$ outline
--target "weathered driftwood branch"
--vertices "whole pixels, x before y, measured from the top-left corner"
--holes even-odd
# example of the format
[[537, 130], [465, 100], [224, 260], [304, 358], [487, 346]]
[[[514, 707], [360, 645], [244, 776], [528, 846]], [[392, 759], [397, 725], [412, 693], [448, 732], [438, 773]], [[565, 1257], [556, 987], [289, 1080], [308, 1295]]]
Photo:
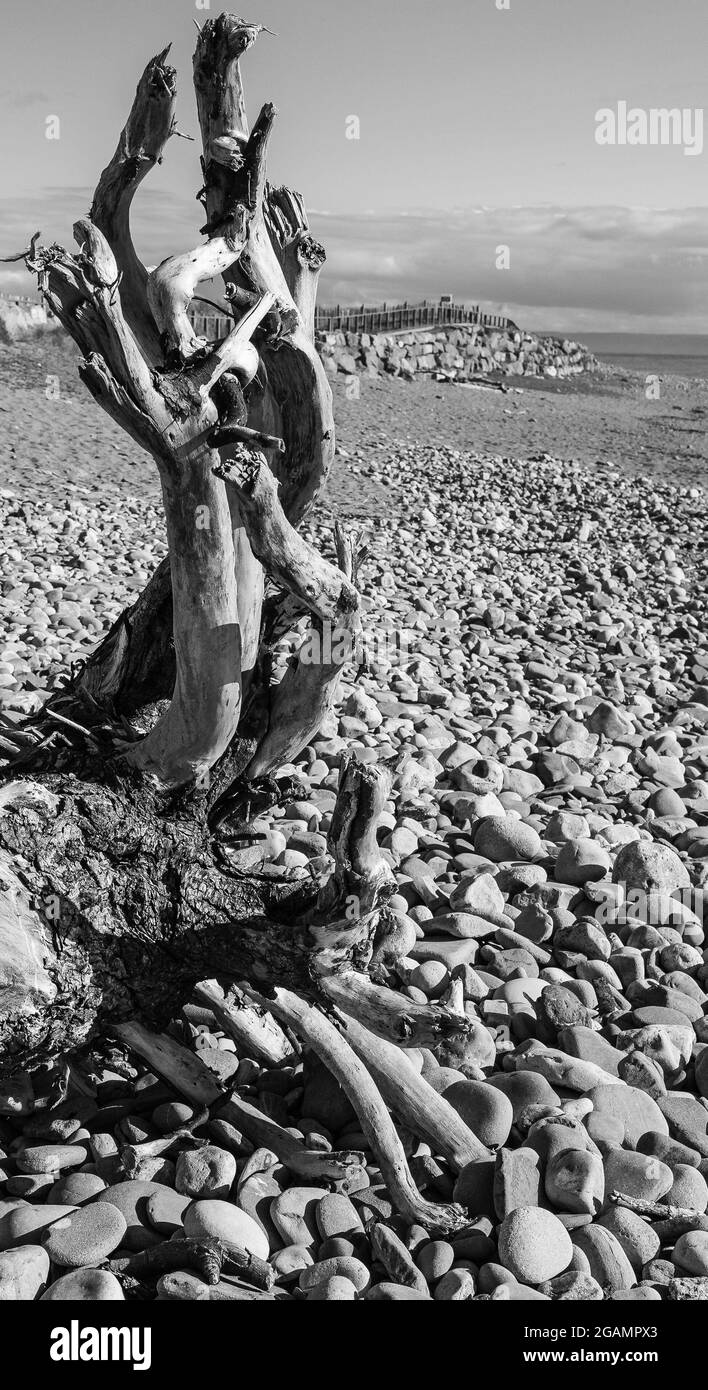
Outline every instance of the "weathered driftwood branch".
[[[333, 449], [331, 394], [321, 363], [302, 325], [265, 227], [266, 149], [276, 111], [265, 105], [249, 136], [238, 60], [261, 30], [226, 14], [204, 25], [197, 44], [194, 72], [203, 143], [204, 195], [208, 216], [206, 241], [185, 256], [169, 257], [148, 277], [134, 253], [129, 228], [129, 204], [142, 177], [158, 159], [173, 127], [174, 76], [162, 53], [147, 66], [114, 156], [100, 178], [93, 204], [94, 218], [76, 224], [81, 254], [74, 259], [56, 247], [28, 249], [27, 262], [36, 268], [50, 304], [84, 352], [83, 379], [102, 406], [152, 453], [160, 469], [170, 551], [175, 682], [171, 704], [141, 743], [127, 751], [127, 761], [167, 787], [202, 783], [236, 736], [241, 710], [241, 672], [255, 667], [263, 593], [262, 571], [251, 551], [234, 494], [227, 503], [222, 480], [214, 476], [219, 424], [254, 432], [245, 438], [268, 442], [281, 457], [280, 474], [285, 516], [300, 517], [327, 472]], [[230, 276], [231, 300], [247, 307], [227, 339], [208, 352], [198, 351], [186, 313], [199, 277], [219, 270]], [[215, 388], [226, 380], [242, 391], [254, 382], [261, 360], [263, 371], [244, 408], [247, 419], [222, 418]], [[176, 374], [168, 370], [173, 357], [190, 369]], [[262, 336], [258, 346], [250, 340], [257, 329]]]
[[[404, 1044], [463, 1034], [469, 1024], [439, 1006], [418, 1006], [365, 977], [380, 907], [394, 883], [378, 849], [375, 826], [389, 787], [383, 772], [344, 762], [330, 839], [336, 872], [290, 883], [223, 872], [196, 789], [215, 778], [239, 777], [247, 791], [297, 754], [316, 731], [361, 633], [356, 539], [337, 534], [338, 568], [324, 560], [295, 530], [327, 473], [334, 449], [331, 391], [313, 340], [314, 295], [323, 253], [310, 236], [301, 199], [266, 185], [266, 150], [276, 111], [267, 104], [249, 135], [238, 61], [260, 29], [224, 14], [205, 23], [196, 46], [194, 76], [202, 139], [206, 240], [186, 255], [169, 256], [149, 277], [134, 252], [129, 229], [129, 203], [142, 176], [159, 158], [173, 126], [174, 77], [162, 53], [146, 68], [116, 153], [99, 181], [90, 218], [76, 223], [77, 255], [32, 244], [26, 254], [51, 305], [84, 354], [82, 375], [98, 401], [152, 455], [160, 474], [169, 546], [169, 585], [164, 565], [72, 685], [49, 703], [42, 728], [52, 727], [29, 791], [10, 789], [0, 805], [0, 1039], [6, 1071], [78, 1045], [98, 1031], [110, 1031], [191, 1100], [223, 1115], [303, 1177], [346, 1182], [363, 1160], [360, 1152], [315, 1153], [240, 1097], [230, 1098], [201, 1061], [158, 1031], [204, 979], [240, 980], [248, 1010], [229, 1010], [211, 993], [210, 1003], [226, 1027], [271, 1063], [289, 1057], [279, 1020], [322, 1058], [348, 1094], [393, 1199], [405, 1218], [447, 1233], [463, 1224], [460, 1208], [426, 1202], [415, 1187], [390, 1111], [428, 1135], [456, 1165], [479, 1148], [461, 1135], [439, 1100], [424, 1114], [427, 1092], [407, 1067], [396, 1091], [391, 1052], [360, 1027], [356, 1050], [320, 1007], [325, 998]], [[346, 636], [345, 650], [309, 660], [305, 643], [279, 685], [270, 689], [268, 642], [293, 595], [312, 615], [314, 636], [333, 624]], [[221, 272], [242, 315], [225, 341], [211, 347], [195, 338], [187, 314], [200, 276]], [[170, 1242], [119, 1269], [125, 1279], [191, 1262], [217, 1279], [224, 1262], [212, 1252]], [[148, 1143], [152, 1153], [195, 1142], [196, 1124]], [[276, 614], [269, 598], [264, 615], [264, 571], [286, 591]], [[269, 1288], [268, 1275], [227, 1252], [239, 1272]], [[122, 1153], [129, 1170], [146, 1146], [127, 1146]], [[381, 1079], [382, 1095], [362, 1056]]]
[[441, 1043], [465, 1038], [471, 1031], [471, 1024], [440, 1005], [415, 1003], [394, 990], [373, 983], [367, 975], [351, 968], [322, 979], [320, 987], [327, 999], [344, 1013], [362, 1022], [370, 1031], [402, 1047], [436, 1047]]
[[165, 145], [174, 131], [175, 71], [165, 61], [170, 50], [169, 46], [149, 62], [138, 84], [134, 103], [112, 159], [103, 171], [95, 191], [90, 213], [91, 222], [104, 234], [114, 254], [121, 273], [121, 297], [126, 318], [143, 349], [154, 363], [162, 360], [158, 334], [146, 301], [147, 271], [135, 252], [130, 229], [130, 208], [135, 192], [146, 175], [162, 158]]
[[274, 580], [299, 598], [305, 607], [324, 620], [336, 621], [359, 608], [359, 597], [353, 585], [291, 526], [279, 501], [277, 483], [264, 455], [257, 452], [240, 451], [234, 458], [222, 461], [217, 471], [235, 491], [252, 550]]
[[211, 1107], [214, 1112], [235, 1126], [256, 1146], [272, 1150], [291, 1171], [308, 1180], [343, 1180], [363, 1163], [363, 1153], [355, 1151], [325, 1152], [310, 1150], [287, 1130], [236, 1093], [228, 1094], [219, 1084], [210, 1070], [196, 1056], [167, 1035], [156, 1035], [136, 1022], [113, 1028], [116, 1036], [167, 1080], [181, 1094], [194, 1103]]
[[306, 211], [301, 195], [285, 187], [275, 188], [271, 186], [267, 190], [265, 218], [270, 238], [283, 270], [284, 276], [306, 332], [314, 340], [315, 310], [319, 275], [326, 258], [324, 248], [310, 234]]
[[344, 1036], [370, 1073], [386, 1103], [401, 1122], [420, 1138], [430, 1143], [434, 1153], [443, 1155], [457, 1173], [468, 1163], [490, 1157], [490, 1152], [476, 1137], [449, 1103], [433, 1089], [416, 1070], [400, 1047], [376, 1036], [354, 1019], [346, 1018], [343, 1028]]
[[283, 1164], [300, 1177], [310, 1181], [343, 1181], [354, 1172], [358, 1172], [364, 1161], [363, 1152], [353, 1150], [326, 1151], [310, 1150], [287, 1130], [265, 1115], [242, 1097], [233, 1093], [227, 1101], [219, 1107], [218, 1113], [241, 1131], [254, 1145], [272, 1150]]
[[194, 1000], [211, 1010], [220, 1026], [236, 1041], [246, 1054], [270, 1067], [276, 1067], [295, 1058], [295, 1053], [292, 1045], [286, 1035], [268, 1011], [255, 1008], [240, 989], [233, 987], [226, 997], [215, 980], [201, 981], [194, 992]]
[[155, 1280], [166, 1273], [184, 1269], [195, 1269], [208, 1285], [217, 1285], [223, 1273], [231, 1273], [257, 1289], [269, 1290], [275, 1282], [275, 1272], [269, 1263], [231, 1243], [209, 1238], [187, 1238], [176, 1240], [169, 1240], [140, 1252], [108, 1261], [103, 1267], [115, 1274], [145, 1280]]
[[[378, 1160], [385, 1184], [398, 1211], [408, 1220], [435, 1231], [450, 1232], [463, 1226], [465, 1219], [462, 1209], [452, 1204], [437, 1204], [426, 1201], [419, 1193], [411, 1175], [403, 1147], [386, 1105], [371, 1076], [335, 1025], [319, 1010], [287, 990], [277, 989], [267, 1005], [277, 1018], [291, 1026], [322, 1060], [342, 1086], [358, 1116], [363, 1132]], [[255, 998], [265, 1006], [267, 1001], [254, 994]]]
[[670, 1244], [683, 1234], [695, 1230], [708, 1230], [708, 1215], [688, 1208], [682, 1208], [659, 1202], [643, 1201], [619, 1192], [612, 1192], [608, 1199], [610, 1203], [625, 1207], [651, 1222], [662, 1243]]

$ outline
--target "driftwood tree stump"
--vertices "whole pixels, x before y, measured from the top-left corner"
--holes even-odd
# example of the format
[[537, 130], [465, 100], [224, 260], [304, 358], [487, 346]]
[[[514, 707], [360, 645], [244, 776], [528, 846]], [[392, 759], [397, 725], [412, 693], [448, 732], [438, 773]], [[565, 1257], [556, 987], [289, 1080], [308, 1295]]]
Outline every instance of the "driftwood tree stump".
[[[337, 567], [306, 542], [296, 529], [326, 476], [335, 449], [331, 392], [314, 344], [314, 304], [324, 251], [311, 236], [300, 196], [266, 182], [266, 150], [276, 111], [267, 104], [248, 132], [239, 63], [261, 28], [226, 14], [201, 29], [194, 58], [194, 80], [203, 147], [203, 240], [147, 272], [132, 245], [128, 210], [138, 185], [161, 156], [174, 126], [175, 76], [164, 51], [147, 65], [115, 154], [100, 177], [89, 216], [74, 225], [78, 252], [32, 244], [25, 256], [49, 305], [83, 353], [80, 375], [97, 401], [151, 456], [160, 474], [170, 553], [131, 609], [123, 613], [89, 662], [22, 728], [2, 728], [5, 763], [0, 784], [0, 1060], [6, 1077], [131, 1022], [159, 1028], [180, 1008], [200, 980], [241, 981], [258, 1008], [267, 1007], [322, 1057], [350, 1094], [400, 1206], [411, 1218], [445, 1230], [460, 1220], [457, 1210], [424, 1202], [413, 1184], [389, 1110], [460, 1163], [483, 1151], [452, 1111], [403, 1060], [394, 1045], [431, 1045], [467, 1031], [465, 1016], [441, 1006], [418, 1006], [366, 973], [393, 876], [377, 850], [376, 825], [389, 788], [386, 771], [344, 760], [330, 838], [330, 853], [304, 882], [257, 872], [248, 878], [229, 863], [228, 836], [247, 834], [249, 817], [287, 791], [273, 776], [308, 744], [335, 698], [342, 665], [292, 661], [282, 671], [275, 660], [276, 640], [297, 609], [356, 638], [361, 629], [356, 540], [336, 533]], [[187, 313], [200, 280], [221, 273], [235, 318], [232, 332], [218, 345], [196, 338]]]

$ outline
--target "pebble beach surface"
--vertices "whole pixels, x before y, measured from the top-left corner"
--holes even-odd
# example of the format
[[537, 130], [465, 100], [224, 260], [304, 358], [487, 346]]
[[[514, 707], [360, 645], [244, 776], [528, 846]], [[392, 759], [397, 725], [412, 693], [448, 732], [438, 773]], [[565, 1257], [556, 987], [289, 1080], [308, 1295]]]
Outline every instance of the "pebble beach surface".
[[[667, 385], [669, 452], [657, 445], [645, 468], [629, 452], [647, 410], [640, 384], [506, 395], [394, 381], [363, 383], [358, 403], [337, 394], [340, 446], [333, 478], [307, 532], [330, 548], [331, 514], [370, 520], [371, 554], [361, 582], [367, 608], [366, 674], [343, 683], [341, 705], [293, 768], [298, 794], [262, 827], [268, 860], [295, 877], [324, 852], [343, 750], [391, 766], [394, 784], [379, 834], [398, 885], [377, 951], [405, 996], [417, 1002], [454, 998], [473, 1026], [463, 1045], [406, 1051], [408, 1060], [490, 1151], [461, 1169], [406, 1132], [404, 1140], [414, 1178], [429, 1200], [461, 1203], [470, 1220], [460, 1233], [441, 1240], [399, 1218], [347, 1097], [311, 1054], [274, 1069], [248, 1057], [206, 1009], [189, 1005], [179, 1033], [213, 1074], [314, 1150], [361, 1150], [359, 1173], [329, 1185], [309, 1182], [225, 1120], [214, 1118], [167, 1151], [126, 1165], [125, 1151], [190, 1125], [196, 1110], [138, 1061], [106, 1048], [74, 1113], [22, 1115], [22, 1099], [0, 1091], [0, 1299], [120, 1300], [148, 1290], [162, 1299], [439, 1300], [668, 1300], [708, 1298], [708, 968], [703, 929], [708, 903], [708, 615], [705, 462], [695, 441], [708, 398], [698, 382]], [[5, 564], [0, 590], [0, 707], [11, 719], [34, 709], [67, 661], [87, 654], [164, 553], [164, 532], [151, 467], [73, 383], [70, 355], [35, 346], [11, 351], [26, 367], [18, 388], [7, 356], [0, 363], [4, 466], [0, 488]], [[107, 1263], [183, 1238], [217, 1237], [268, 1267], [259, 1285], [231, 1274], [210, 1285], [191, 1267], [136, 1284]], [[59, 377], [59, 400], [45, 395], [45, 376]], [[543, 413], [544, 447], [532, 447]]]

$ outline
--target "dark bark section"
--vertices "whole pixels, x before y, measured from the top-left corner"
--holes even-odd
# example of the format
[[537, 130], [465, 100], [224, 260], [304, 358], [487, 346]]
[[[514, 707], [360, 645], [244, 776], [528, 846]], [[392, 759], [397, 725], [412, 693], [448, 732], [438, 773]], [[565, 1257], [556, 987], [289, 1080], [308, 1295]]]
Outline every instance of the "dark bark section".
[[50, 795], [48, 806], [35, 800], [3, 807], [0, 816], [0, 854], [9, 857], [26, 893], [28, 914], [35, 913], [43, 966], [57, 994], [52, 999], [33, 994], [29, 1005], [11, 988], [0, 960], [0, 1068], [6, 1075], [77, 1047], [113, 1023], [138, 1017], [151, 1027], [162, 1028], [189, 997], [194, 985], [203, 978], [249, 979], [265, 988], [275, 982], [312, 993], [312, 943], [301, 920], [303, 889], [291, 883], [273, 885], [232, 876], [217, 865], [202, 817], [165, 811], [144, 788], [105, 766], [102, 771], [103, 785], [60, 774], [46, 774], [32, 783]]

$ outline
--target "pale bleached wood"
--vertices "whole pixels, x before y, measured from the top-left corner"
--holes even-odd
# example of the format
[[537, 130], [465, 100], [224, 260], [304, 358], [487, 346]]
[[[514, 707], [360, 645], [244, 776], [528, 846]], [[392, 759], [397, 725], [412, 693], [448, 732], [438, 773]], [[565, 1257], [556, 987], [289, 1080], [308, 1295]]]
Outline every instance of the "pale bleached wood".
[[175, 129], [176, 72], [166, 61], [170, 50], [169, 46], [149, 62], [138, 84], [132, 108], [111, 160], [102, 172], [95, 190], [90, 213], [90, 220], [105, 236], [112, 249], [121, 272], [121, 293], [125, 317], [151, 361], [158, 362], [162, 356], [157, 330], [146, 301], [147, 271], [135, 250], [130, 229], [130, 209], [135, 192], [149, 171], [162, 160], [165, 145]]
[[245, 1054], [258, 1060], [271, 1068], [297, 1060], [293, 1045], [269, 1012], [254, 1008], [238, 988], [231, 989], [228, 998], [215, 980], [199, 982], [194, 992], [194, 999], [212, 1011], [219, 1025], [234, 1039]]
[[[322, 1060], [341, 1085], [357, 1114], [363, 1132], [378, 1161], [385, 1184], [397, 1209], [409, 1222], [419, 1224], [432, 1231], [447, 1235], [465, 1225], [466, 1218], [462, 1208], [454, 1204], [429, 1202], [421, 1196], [412, 1177], [401, 1141], [388, 1108], [370, 1074], [338, 1028], [318, 1009], [287, 990], [276, 988], [266, 1005], [281, 1022], [287, 1023]], [[265, 1007], [267, 1002], [254, 991], [248, 992]]]
[[442, 1155], [447, 1159], [454, 1171], [459, 1172], [467, 1163], [491, 1158], [490, 1151], [473, 1133], [449, 1103], [420, 1075], [401, 1048], [373, 1034], [358, 1021], [348, 1016], [343, 1025], [344, 1035], [372, 1076], [386, 1102], [404, 1125], [420, 1138], [430, 1143], [433, 1153]]

